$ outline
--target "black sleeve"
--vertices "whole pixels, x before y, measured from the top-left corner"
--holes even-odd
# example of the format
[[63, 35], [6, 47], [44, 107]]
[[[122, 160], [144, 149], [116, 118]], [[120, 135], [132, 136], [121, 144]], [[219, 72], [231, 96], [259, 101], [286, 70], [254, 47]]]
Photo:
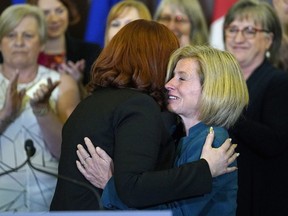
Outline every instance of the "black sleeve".
[[158, 105], [150, 100], [145, 100], [143, 105], [143, 98], [140, 100], [137, 99], [129, 100], [129, 104], [124, 104], [119, 109], [114, 120], [117, 127], [115, 134], [116, 138], [114, 156], [114, 163], [115, 169], [114, 173], [116, 188], [120, 198], [125, 204], [131, 207], [139, 208], [189, 197], [210, 192], [212, 185], [212, 179], [208, 164], [205, 160], [202, 160], [179, 167], [161, 171], [154, 171], [156, 164], [160, 148], [162, 142], [167, 142], [167, 131], [164, 127], [161, 117]]
[[288, 75], [283, 73], [283, 74], [275, 76], [270, 83], [264, 94], [263, 99], [259, 102], [249, 105], [248, 109], [244, 116], [230, 132], [237, 137], [238, 137], [239, 141], [259, 156], [268, 158], [270, 157], [274, 157], [281, 154], [285, 151], [287, 151], [288, 145], [287, 135], [288, 121], [288, 116], [287, 112], [288, 108]]
[[[107, 151], [109, 155], [114, 156], [114, 173], [116, 186], [120, 199], [129, 206], [138, 208], [184, 198], [200, 194], [206, 193], [211, 191], [212, 183], [212, 179], [209, 167], [205, 160], [187, 164], [179, 168], [167, 169], [160, 172], [159, 159], [163, 155], [163, 151], [169, 147], [165, 145], [170, 138], [169, 133], [165, 127], [161, 118], [161, 113], [159, 107], [151, 97], [143, 94], [140, 96], [127, 96], [127, 99], [109, 97], [106, 101], [111, 105], [100, 108], [106, 111], [100, 113], [105, 116], [102, 119], [99, 113], [95, 113], [95, 109], [89, 101], [90, 97], [81, 102], [64, 125], [62, 134], [63, 138], [59, 168], [59, 174], [72, 178], [78, 181], [88, 183], [87, 181], [78, 170], [75, 163], [77, 159], [76, 151], [78, 143], [83, 143], [84, 136], [88, 136], [94, 142]], [[86, 188], [66, 181], [62, 179], [58, 179], [57, 185], [50, 209], [54, 211], [66, 210], [94, 210], [99, 209], [97, 198]], [[116, 100], [121, 100], [120, 104], [112, 102]], [[113, 145], [115, 148], [107, 148], [107, 145]], [[96, 132], [99, 139], [93, 137]], [[97, 116], [102, 120], [96, 121]], [[103, 97], [107, 96], [105, 93]]]
[[84, 41], [79, 39], [74, 38], [66, 34], [67, 61], [68, 60], [70, 60], [74, 62], [84, 59], [85, 61], [85, 67], [83, 77], [83, 84], [86, 85], [90, 80], [91, 73], [90, 72], [93, 64], [100, 54], [102, 50], [102, 49], [98, 44]]

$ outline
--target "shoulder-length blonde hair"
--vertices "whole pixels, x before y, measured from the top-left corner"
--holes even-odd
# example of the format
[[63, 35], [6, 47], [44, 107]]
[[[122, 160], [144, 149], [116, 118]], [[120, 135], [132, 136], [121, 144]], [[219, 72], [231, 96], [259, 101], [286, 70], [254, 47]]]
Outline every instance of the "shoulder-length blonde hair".
[[208, 125], [221, 126], [228, 129], [235, 123], [242, 112], [244, 107], [248, 105], [249, 96], [247, 86], [243, 76], [239, 65], [237, 61], [233, 56], [233, 55], [226, 51], [222, 51], [211, 47], [202, 45], [194, 46], [188, 45], [177, 50], [172, 54], [168, 65], [166, 81], [168, 81], [171, 77], [178, 61], [185, 58], [195, 59], [199, 65], [199, 71], [198, 71], [202, 87], [202, 92], [199, 104], [199, 120]]
[[152, 18], [151, 14], [147, 6], [143, 3], [139, 1], [133, 0], [125, 0], [121, 1], [116, 4], [111, 8], [107, 17], [105, 33], [105, 45], [107, 45], [108, 41], [107, 33], [112, 21], [117, 18], [122, 14], [125, 9], [130, 8], [135, 8], [138, 12], [140, 19], [142, 19], [151, 20]]
[[91, 92], [100, 87], [127, 88], [132, 88], [146, 93], [150, 95], [162, 106], [164, 102], [164, 95], [163, 93], [165, 81], [167, 66], [171, 53], [179, 47], [179, 43], [177, 37], [165, 26], [154, 21], [140, 19], [131, 22], [126, 25], [117, 33], [103, 50], [93, 65], [91, 72], [91, 80], [88, 86], [88, 91]]

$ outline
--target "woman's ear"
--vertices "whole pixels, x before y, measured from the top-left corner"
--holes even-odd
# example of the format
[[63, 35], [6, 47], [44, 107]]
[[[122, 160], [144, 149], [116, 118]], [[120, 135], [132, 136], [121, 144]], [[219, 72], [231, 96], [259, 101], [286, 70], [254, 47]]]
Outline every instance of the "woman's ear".
[[267, 33], [267, 38], [266, 36], [267, 42], [266, 49], [269, 50], [273, 42], [274, 36], [275, 35], [271, 32], [269, 33]]

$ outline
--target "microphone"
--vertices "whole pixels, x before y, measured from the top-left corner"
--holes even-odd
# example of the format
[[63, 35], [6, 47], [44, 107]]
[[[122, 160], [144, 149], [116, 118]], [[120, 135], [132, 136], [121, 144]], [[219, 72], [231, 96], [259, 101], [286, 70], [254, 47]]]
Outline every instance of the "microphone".
[[[25, 141], [25, 150], [27, 155], [27, 159], [20, 165], [14, 168], [8, 170], [4, 172], [0, 173], [0, 177], [4, 175], [6, 175], [12, 172], [15, 172], [20, 169], [25, 165], [26, 165], [26, 162], [27, 164], [30, 156], [31, 157], [35, 154], [36, 150], [34, 146], [33, 141], [30, 139], [29, 139]], [[29, 156], [28, 155], [29, 153]]]
[[25, 141], [25, 143], [24, 147], [27, 155], [27, 159], [30, 159], [30, 157], [34, 156], [35, 152], [36, 152], [36, 148], [35, 148], [32, 140], [30, 139], [29, 139]]
[[[31, 168], [37, 171], [62, 179], [71, 183], [73, 183], [79, 186], [84, 187], [93, 193], [96, 198], [98, 202], [99, 208], [100, 210], [104, 210], [99, 193], [95, 189], [94, 187], [84, 182], [79, 181], [65, 176], [53, 173], [39, 168], [35, 166], [31, 163], [31, 157], [34, 156], [35, 152], [36, 152], [36, 148], [35, 148], [32, 140], [29, 139], [25, 141], [25, 145], [24, 145], [27, 156], [27, 160], [16, 169], [19, 169], [27, 163]], [[9, 170], [9, 173], [13, 171]], [[1, 173], [0, 177], [2, 175]]]

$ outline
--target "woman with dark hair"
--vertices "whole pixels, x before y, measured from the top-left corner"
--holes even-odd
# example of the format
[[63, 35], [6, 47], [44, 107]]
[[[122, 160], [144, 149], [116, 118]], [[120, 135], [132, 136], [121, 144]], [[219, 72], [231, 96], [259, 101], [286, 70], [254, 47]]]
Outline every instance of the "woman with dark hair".
[[[161, 111], [165, 106], [164, 86], [168, 61], [171, 53], [179, 47], [178, 39], [168, 28], [156, 22], [138, 19], [124, 26], [112, 39], [103, 50], [93, 66], [91, 81], [89, 85], [90, 95], [79, 104], [65, 124], [62, 134], [62, 151], [59, 164], [59, 174], [64, 175], [72, 179], [89, 183], [78, 170], [75, 162], [77, 158], [76, 150], [78, 143], [81, 143], [84, 137], [88, 137], [102, 148], [113, 158], [115, 166], [114, 175], [119, 194], [124, 201], [134, 206], [144, 206], [202, 194], [211, 191], [212, 177], [213, 176], [233, 171], [237, 168], [226, 168], [235, 157], [233, 144], [229, 151], [230, 141], [226, 142], [226, 147], [217, 149], [208, 148], [205, 158], [193, 163], [189, 163], [177, 168], [171, 169], [175, 155], [175, 144], [164, 122]], [[98, 199], [86, 188], [69, 183], [64, 180], [59, 179], [51, 206], [51, 210], [89, 210], [98, 209]], [[150, 191], [149, 196], [146, 195], [145, 191]]]
[[68, 73], [77, 81], [83, 91], [83, 85], [87, 84], [90, 78], [90, 70], [93, 63], [98, 56], [101, 50], [99, 45], [92, 43], [88, 43], [70, 36], [68, 32], [68, 27], [79, 22], [80, 16], [76, 7], [70, 0], [27, 0], [28, 3], [35, 5], [42, 9], [45, 15], [47, 24], [47, 39], [44, 50], [40, 54], [38, 63], [47, 67], [54, 69], [62, 73]]

